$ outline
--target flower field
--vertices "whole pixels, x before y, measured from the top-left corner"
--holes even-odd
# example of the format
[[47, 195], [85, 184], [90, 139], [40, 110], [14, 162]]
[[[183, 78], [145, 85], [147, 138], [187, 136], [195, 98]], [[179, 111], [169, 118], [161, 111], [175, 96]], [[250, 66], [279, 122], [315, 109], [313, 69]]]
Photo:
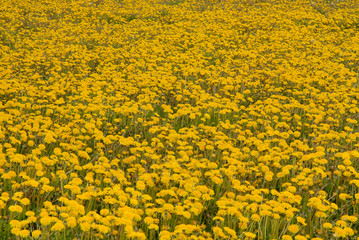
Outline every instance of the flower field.
[[359, 2], [355, 0], [49, 0], [30, 1], [3, 0], [0, 5], [0, 239], [119, 239], [182, 240], [223, 239], [294, 240], [359, 239]]

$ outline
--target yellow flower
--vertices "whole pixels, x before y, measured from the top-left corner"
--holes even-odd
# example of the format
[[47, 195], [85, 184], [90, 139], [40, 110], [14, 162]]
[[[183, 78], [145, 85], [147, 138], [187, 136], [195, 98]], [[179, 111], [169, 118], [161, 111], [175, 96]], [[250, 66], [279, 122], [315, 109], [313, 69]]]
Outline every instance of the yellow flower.
[[35, 216], [35, 212], [32, 211], [28, 211], [24, 214], [29, 217]]
[[35, 145], [34, 141], [30, 140], [29, 140], [27, 144], [28, 144], [29, 147], [33, 147]]
[[21, 206], [17, 205], [13, 205], [9, 207], [9, 211], [11, 212], [15, 212], [20, 213], [24, 210], [23, 209]]
[[345, 227], [344, 229], [346, 236], [353, 236], [355, 233], [353, 229], [348, 227]]
[[327, 229], [331, 229], [333, 226], [331, 223], [325, 222], [323, 225], [324, 228]]
[[148, 227], [148, 229], [153, 229], [157, 231], [159, 230], [159, 226], [155, 224], [150, 224]]
[[25, 238], [29, 236], [30, 235], [30, 231], [26, 229], [24, 229], [20, 231], [18, 235], [19, 236], [23, 238]]
[[191, 213], [189, 211], [185, 211], [184, 210], [183, 215], [186, 219], [190, 219], [191, 217]]
[[102, 225], [101, 224], [98, 228], [99, 232], [103, 234], [107, 234], [110, 230], [110, 228], [106, 226]]
[[37, 239], [37, 237], [38, 239], [41, 234], [41, 231], [39, 230], [34, 230], [31, 234], [33, 238]]
[[77, 226], [77, 222], [75, 217], [69, 217], [65, 220], [67, 221], [67, 226], [71, 228], [75, 228]]
[[53, 151], [55, 155], [61, 155], [62, 151], [60, 148], [55, 148]]
[[283, 235], [282, 238], [282, 240], [292, 240], [293, 238], [289, 235]]
[[163, 205], [163, 209], [167, 211], [172, 212], [174, 211], [174, 208], [172, 204], [169, 204], [167, 203]]
[[306, 220], [303, 218], [299, 216], [297, 217], [296, 218], [297, 222], [303, 225], [304, 226], [308, 225], [306, 224]]
[[172, 239], [171, 237], [171, 233], [169, 231], [163, 230], [162, 230], [159, 235], [159, 239], [162, 240], [168, 240]]
[[52, 223], [52, 218], [48, 216], [45, 216], [40, 219], [40, 223], [45, 226], [46, 226]]
[[90, 230], [91, 226], [90, 224], [86, 222], [82, 222], [81, 224], [80, 222], [80, 227], [82, 231], [86, 232]]
[[288, 227], [288, 231], [294, 234], [298, 232], [299, 230], [299, 226], [295, 224], [290, 225]]
[[256, 234], [255, 234], [251, 232], [244, 232], [245, 237], [252, 239], [255, 239], [256, 238]]
[[21, 228], [22, 226], [21, 222], [17, 220], [11, 220], [10, 222], [10, 226], [13, 228]]
[[338, 220], [335, 224], [337, 226], [342, 227], [346, 227], [347, 225], [347, 223], [346, 222], [342, 220]]
[[234, 239], [238, 237], [236, 237], [236, 232], [232, 229], [227, 227], [223, 227], [223, 228], [227, 234], [229, 234], [233, 240]]
[[221, 228], [219, 227], [212, 227], [212, 230], [215, 236], [217, 236], [221, 238], [225, 238], [226, 236], [223, 232]]
[[346, 219], [352, 223], [354, 223], [358, 221], [358, 218], [355, 216], [347, 216]]
[[261, 210], [259, 214], [261, 216], [271, 216], [272, 214], [270, 211], [266, 210]]
[[11, 231], [11, 233], [15, 235], [15, 236], [19, 236], [21, 232], [21, 229], [19, 228], [12, 228]]
[[297, 235], [293, 238], [296, 240], [307, 240], [307, 237], [301, 235]]
[[107, 209], [101, 209], [100, 213], [102, 216], [106, 216], [109, 215], [109, 210]]
[[346, 200], [352, 198], [351, 196], [345, 193], [341, 193], [340, 195], [339, 193], [339, 197], [340, 199], [345, 201]]
[[252, 214], [251, 219], [254, 221], [259, 222], [261, 218], [258, 214]]
[[25, 205], [25, 206], [30, 204], [30, 200], [28, 198], [24, 198], [20, 200], [20, 203], [24, 205]]
[[347, 236], [346, 233], [347, 232], [343, 229], [339, 227], [334, 227], [333, 232], [334, 230], [334, 232], [333, 236], [339, 238], [343, 237], [341, 238], [343, 238]]
[[137, 189], [143, 191], [141, 190], [145, 190], [146, 186], [144, 182], [143, 181], [139, 181], [136, 183], [136, 187]]
[[58, 221], [51, 227], [51, 231], [61, 231], [66, 228], [65, 227], [65, 226], [62, 221]]
[[269, 171], [265, 173], [265, 180], [269, 182], [273, 180], [273, 178], [274, 174], [271, 172]]

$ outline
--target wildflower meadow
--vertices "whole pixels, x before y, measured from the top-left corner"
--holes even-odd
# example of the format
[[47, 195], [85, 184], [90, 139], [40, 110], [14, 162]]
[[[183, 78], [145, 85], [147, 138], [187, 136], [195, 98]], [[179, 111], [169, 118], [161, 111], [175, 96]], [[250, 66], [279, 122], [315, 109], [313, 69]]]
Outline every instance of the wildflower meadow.
[[359, 1], [354, 0], [22, 0], [0, 0], [0, 239], [88, 240], [101, 239], [120, 240], [141, 239], [158, 240], [220, 240], [224, 239], [293, 240], [359, 239]]

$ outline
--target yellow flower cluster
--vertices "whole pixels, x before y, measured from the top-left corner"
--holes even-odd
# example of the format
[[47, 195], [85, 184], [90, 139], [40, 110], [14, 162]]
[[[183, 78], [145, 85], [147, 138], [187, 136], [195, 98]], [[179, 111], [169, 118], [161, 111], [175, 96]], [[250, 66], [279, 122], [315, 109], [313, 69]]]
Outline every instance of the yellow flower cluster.
[[0, 4], [0, 230], [3, 239], [213, 239], [283, 239], [287, 240], [322, 239], [357, 239], [359, 225], [359, 5], [356, 0], [148, 0], [56, 0], [22, 1], [6, 0]]

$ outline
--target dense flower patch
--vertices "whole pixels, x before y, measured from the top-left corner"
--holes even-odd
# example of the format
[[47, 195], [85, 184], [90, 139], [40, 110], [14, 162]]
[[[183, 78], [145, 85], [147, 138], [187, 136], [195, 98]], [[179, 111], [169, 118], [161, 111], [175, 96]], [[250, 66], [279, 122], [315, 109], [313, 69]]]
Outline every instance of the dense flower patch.
[[4, 0], [0, 5], [0, 233], [6, 239], [283, 239], [358, 239], [359, 187], [359, 6], [356, 0], [282, 0], [78, 0], [50, 0], [26, 1]]

